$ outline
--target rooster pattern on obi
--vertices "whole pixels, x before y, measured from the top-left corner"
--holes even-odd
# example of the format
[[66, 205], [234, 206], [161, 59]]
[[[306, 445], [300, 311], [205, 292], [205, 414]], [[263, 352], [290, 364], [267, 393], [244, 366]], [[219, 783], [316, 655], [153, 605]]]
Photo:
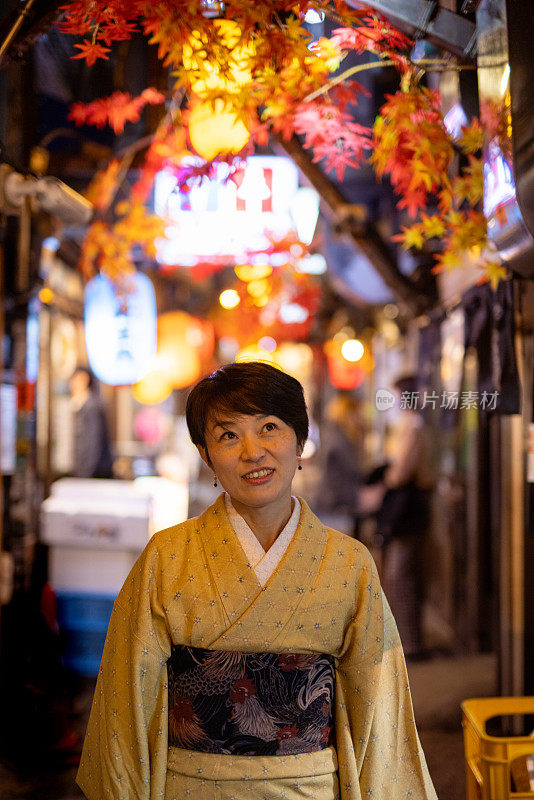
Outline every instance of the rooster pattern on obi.
[[312, 653], [247, 653], [174, 646], [168, 666], [169, 704], [169, 745], [211, 753], [254, 755], [285, 755], [317, 751], [327, 747], [331, 739], [335, 674], [334, 659], [326, 654]]

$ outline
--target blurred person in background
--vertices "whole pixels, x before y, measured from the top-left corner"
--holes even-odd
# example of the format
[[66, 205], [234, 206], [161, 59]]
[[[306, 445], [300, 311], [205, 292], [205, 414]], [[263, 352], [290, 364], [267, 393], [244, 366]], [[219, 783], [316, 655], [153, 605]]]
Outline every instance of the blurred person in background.
[[398, 626], [406, 657], [413, 660], [423, 656], [422, 631], [423, 581], [422, 558], [426, 536], [430, 525], [431, 498], [434, 481], [434, 467], [431, 455], [431, 442], [429, 432], [417, 402], [411, 403], [411, 397], [417, 398], [417, 376], [407, 373], [396, 380], [394, 384], [401, 410], [392, 435], [394, 450], [389, 462], [373, 471], [360, 491], [360, 513], [373, 515], [376, 521], [375, 543], [382, 551], [382, 582]]
[[339, 393], [330, 400], [325, 409], [325, 422], [322, 427], [319, 457], [320, 481], [316, 491], [314, 506], [318, 514], [327, 524], [348, 535], [354, 535], [358, 505], [358, 488], [363, 474], [363, 423], [361, 402], [348, 393]]
[[72, 376], [69, 383], [71, 398], [71, 405], [74, 412], [74, 446], [72, 476], [86, 478], [113, 478], [110, 440], [104, 405], [96, 393], [94, 377], [90, 371], [84, 367], [78, 367]]

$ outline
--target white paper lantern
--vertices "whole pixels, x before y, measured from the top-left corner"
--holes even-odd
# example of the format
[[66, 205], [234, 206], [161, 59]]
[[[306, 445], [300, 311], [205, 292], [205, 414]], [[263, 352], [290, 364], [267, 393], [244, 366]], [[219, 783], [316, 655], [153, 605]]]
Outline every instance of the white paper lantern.
[[86, 345], [89, 364], [100, 381], [112, 385], [128, 385], [138, 382], [149, 369], [150, 362], [156, 351], [157, 337], [156, 306], [155, 293], [151, 282], [143, 273], [137, 273], [131, 277], [132, 291], [125, 296], [119, 297], [112, 282], [101, 274], [88, 282], [85, 291], [85, 308], [84, 312]]

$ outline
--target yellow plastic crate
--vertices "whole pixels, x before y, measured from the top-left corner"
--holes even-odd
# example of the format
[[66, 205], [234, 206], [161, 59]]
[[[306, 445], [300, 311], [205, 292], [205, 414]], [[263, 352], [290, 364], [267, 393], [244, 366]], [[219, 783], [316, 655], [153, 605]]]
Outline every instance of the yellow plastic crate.
[[466, 766], [466, 780], [467, 800], [533, 800], [534, 791], [512, 792], [511, 773], [511, 764], [518, 758], [534, 754], [534, 738], [527, 736], [497, 737], [486, 734], [486, 722], [492, 717], [512, 715], [534, 714], [534, 697], [513, 697], [479, 698], [466, 700], [461, 705], [463, 716], [464, 749]]

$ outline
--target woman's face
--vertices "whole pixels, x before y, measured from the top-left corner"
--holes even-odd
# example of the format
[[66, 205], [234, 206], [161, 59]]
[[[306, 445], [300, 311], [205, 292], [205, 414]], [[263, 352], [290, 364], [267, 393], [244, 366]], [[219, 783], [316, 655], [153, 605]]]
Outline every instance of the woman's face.
[[255, 508], [287, 504], [291, 497], [291, 484], [298, 462], [297, 438], [294, 429], [276, 416], [260, 414], [222, 414], [209, 416], [205, 435], [206, 447], [198, 446], [201, 457], [214, 471], [223, 487], [229, 494], [237, 511], [239, 505]]

